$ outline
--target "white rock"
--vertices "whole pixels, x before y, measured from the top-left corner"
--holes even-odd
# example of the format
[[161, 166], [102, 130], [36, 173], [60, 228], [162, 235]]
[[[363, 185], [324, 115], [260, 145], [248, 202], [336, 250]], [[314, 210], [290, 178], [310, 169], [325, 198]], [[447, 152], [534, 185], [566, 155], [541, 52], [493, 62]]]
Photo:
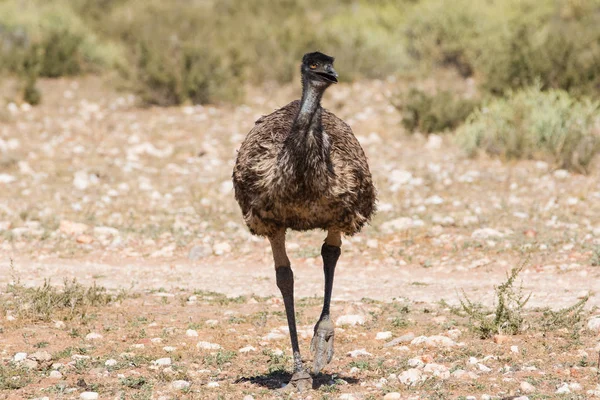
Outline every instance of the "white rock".
[[348, 315], [343, 315], [337, 318], [336, 323], [337, 326], [352, 325], [350, 326], [359, 325], [363, 325], [365, 322], [365, 317], [362, 315], [354, 314], [350, 314]]
[[186, 332], [186, 336], [191, 337], [197, 337], [199, 336], [197, 331], [192, 329], [188, 329]]
[[217, 320], [212, 319], [205, 321], [206, 325], [213, 326], [214, 326], [218, 325], [219, 321]]
[[556, 391], [555, 393], [558, 394], [567, 394], [571, 392], [567, 383], [563, 383]]
[[532, 393], [536, 391], [536, 388], [531, 384], [529, 382], [523, 381], [520, 385], [520, 390], [525, 393]]
[[261, 339], [266, 340], [282, 340], [286, 338], [287, 338], [287, 336], [279, 332], [273, 331], [271, 332], [270, 332]]
[[437, 195], [434, 195], [430, 197], [426, 199], [425, 199], [424, 203], [430, 205], [438, 205], [444, 203], [444, 199], [441, 197]]
[[577, 382], [573, 382], [569, 384], [570, 391], [571, 390], [575, 392], [580, 391], [583, 389], [583, 388], [581, 384]]
[[483, 364], [479, 363], [477, 365], [479, 370], [483, 372], [490, 372], [491, 370], [492, 369]]
[[222, 255], [231, 252], [232, 249], [230, 244], [227, 242], [218, 242], [213, 245], [213, 253], [216, 255]]
[[54, 327], [57, 329], [62, 329], [66, 328], [66, 324], [62, 321], [54, 321]]
[[251, 395], [248, 395], [244, 396], [242, 400], [254, 400], [254, 397]]
[[176, 390], [184, 390], [190, 387], [190, 382], [183, 380], [176, 380], [171, 383], [171, 387]]
[[23, 352], [19, 352], [15, 354], [13, 358], [13, 361], [18, 362], [25, 360], [27, 357], [27, 353]]
[[377, 249], [379, 245], [378, 240], [376, 239], [369, 239], [368, 241], [367, 239], [366, 245], [368, 248]]
[[595, 316], [590, 319], [589, 319], [587, 324], [587, 328], [591, 331], [598, 333], [600, 332], [600, 316]]
[[240, 348], [238, 351], [241, 353], [247, 353], [256, 351], [256, 348], [252, 346], [245, 346], [247, 347]]
[[105, 366], [110, 367], [117, 365], [117, 360], [113, 359], [109, 359], [105, 361]]
[[381, 230], [387, 233], [392, 233], [398, 231], [402, 231], [407, 230], [418, 227], [424, 226], [424, 222], [419, 219], [414, 219], [406, 217], [400, 217], [386, 222], [381, 225]]
[[90, 333], [85, 336], [85, 340], [91, 341], [95, 340], [99, 340], [103, 338], [103, 337], [101, 334], [93, 332]]
[[115, 228], [104, 226], [96, 226], [98, 227], [94, 227], [93, 232], [95, 236], [102, 237], [119, 236], [119, 231]]
[[356, 349], [358, 350], [354, 350], [347, 353], [347, 355], [353, 358], [355, 358], [363, 356], [372, 356], [372, 354], [368, 352], [364, 349]]
[[356, 398], [353, 394], [347, 393], [343, 393], [345, 394], [341, 394], [339, 398], [341, 400], [357, 400], [357, 396]]
[[392, 332], [390, 331], [387, 331], [383, 332], [378, 332], [376, 335], [375, 339], [378, 340], [386, 340], [391, 338], [392, 336]]
[[478, 229], [473, 232], [471, 236], [472, 238], [481, 239], [485, 239], [493, 237], [502, 237], [505, 235], [500, 232], [494, 229], [490, 228], [481, 228], [483, 229]]
[[99, 394], [96, 392], [84, 392], [80, 394], [80, 399], [83, 400], [96, 400], [99, 398]]
[[426, 336], [418, 336], [411, 340], [410, 344], [412, 345], [416, 345], [424, 343], [428, 340], [428, 337]]
[[450, 377], [450, 373], [447, 367], [443, 365], [434, 363], [429, 363], [424, 366], [423, 371], [425, 373], [427, 373], [431, 374], [435, 377], [437, 377], [441, 379], [447, 379]]
[[61, 372], [56, 370], [52, 370], [49, 375], [50, 378], [53, 379], [62, 379], [63, 377], [62, 373]]
[[210, 382], [205, 385], [209, 388], [215, 388], [220, 386], [218, 382]]
[[417, 384], [418, 382], [422, 380], [422, 374], [421, 370], [414, 368], [412, 368], [408, 370], [403, 372], [398, 376], [398, 380], [403, 384], [409, 386]]
[[177, 348], [172, 346], [167, 346], [163, 347], [163, 349], [165, 352], [172, 352], [176, 351]]
[[435, 335], [428, 338], [427, 339], [425, 343], [425, 346], [430, 347], [452, 347], [456, 345], [456, 342], [454, 341], [448, 337], [439, 335]]
[[171, 365], [172, 361], [170, 357], [169, 359], [168, 357], [166, 358], [161, 358], [154, 361], [153, 362], [155, 365], [160, 366], [167, 366]]
[[427, 142], [426, 147], [429, 149], [437, 149], [441, 148], [443, 143], [442, 139], [440, 135], [433, 134], [429, 134], [427, 138]]
[[219, 344], [212, 343], [204, 341], [199, 341], [196, 346], [198, 349], [213, 350], [218, 350], [222, 348]]
[[519, 353], [519, 347], [515, 345], [514, 345], [510, 347], [511, 352], [515, 353]]
[[0, 183], [5, 184], [11, 183], [17, 180], [16, 179], [14, 176], [4, 173], [0, 173]]
[[570, 175], [570, 174], [567, 170], [561, 169], [554, 171], [554, 177], [558, 179], [565, 179], [569, 177]]
[[397, 400], [401, 399], [401, 394], [398, 392], [390, 392], [385, 395], [383, 399], [386, 400]]
[[420, 368], [424, 367], [425, 364], [421, 359], [417, 358], [412, 358], [408, 360], [407, 364], [412, 368]]
[[28, 358], [29, 358], [36, 361], [43, 362], [48, 362], [52, 360], [52, 357], [50, 353], [46, 351], [38, 351], [34, 353], [29, 355]]

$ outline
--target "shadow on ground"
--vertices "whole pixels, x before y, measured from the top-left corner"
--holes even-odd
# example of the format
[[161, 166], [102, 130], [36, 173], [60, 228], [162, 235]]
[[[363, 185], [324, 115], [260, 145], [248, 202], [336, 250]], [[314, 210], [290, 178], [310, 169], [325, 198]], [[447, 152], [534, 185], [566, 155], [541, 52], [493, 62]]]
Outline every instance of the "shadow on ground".
[[[249, 377], [242, 377], [236, 380], [235, 383], [249, 382], [272, 390], [279, 389], [288, 384], [291, 378], [292, 374], [284, 371], [278, 370], [266, 374]], [[355, 378], [336, 375], [326, 374], [319, 373], [317, 376], [313, 376], [313, 389], [318, 389], [323, 386], [333, 385], [336, 379], [341, 379], [345, 381], [349, 384], [356, 384], [360, 381]]]

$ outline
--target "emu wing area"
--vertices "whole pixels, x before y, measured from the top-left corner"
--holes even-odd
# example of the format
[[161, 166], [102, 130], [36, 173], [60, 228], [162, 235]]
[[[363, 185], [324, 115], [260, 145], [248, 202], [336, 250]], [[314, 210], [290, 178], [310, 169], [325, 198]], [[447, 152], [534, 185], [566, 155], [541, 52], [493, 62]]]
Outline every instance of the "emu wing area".
[[335, 174], [328, 183], [328, 190], [314, 198], [296, 200], [290, 197], [285, 181], [278, 179], [278, 173], [282, 167], [278, 162], [278, 156], [291, 129], [293, 121], [299, 110], [300, 102], [295, 101], [272, 113], [259, 119], [240, 147], [233, 173], [233, 180], [235, 196], [240, 206], [246, 223], [253, 234], [268, 236], [283, 228], [298, 230], [320, 229], [331, 230], [338, 230], [348, 235], [356, 234], [371, 218], [375, 210], [376, 193], [365, 154], [349, 126], [333, 114], [324, 109], [322, 113], [322, 126], [331, 144], [331, 158]]

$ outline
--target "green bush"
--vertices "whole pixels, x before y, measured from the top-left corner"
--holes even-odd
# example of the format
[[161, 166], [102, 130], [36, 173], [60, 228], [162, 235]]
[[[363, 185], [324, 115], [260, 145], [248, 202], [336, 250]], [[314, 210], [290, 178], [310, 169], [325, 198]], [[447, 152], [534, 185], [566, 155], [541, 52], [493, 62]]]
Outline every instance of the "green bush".
[[439, 92], [435, 95], [430, 95], [420, 90], [412, 88], [402, 99], [400, 103], [395, 105], [402, 113], [402, 125], [410, 132], [433, 133], [455, 128], [465, 120], [478, 105], [478, 101], [469, 99], [462, 99], [448, 91], [443, 91]]
[[600, 103], [585, 99], [580, 101], [576, 100], [563, 90], [550, 90], [544, 92], [538, 86], [508, 94], [507, 98], [496, 99], [472, 114], [467, 121], [457, 132], [457, 141], [469, 155], [475, 155], [480, 148], [491, 155], [509, 159], [549, 159], [557, 167], [585, 173], [591, 161], [600, 150]]
[[117, 46], [99, 42], [96, 36], [72, 10], [67, 3], [56, 1], [51, 4], [28, 2], [7, 1], [0, 4], [0, 53], [1, 59], [0, 66], [14, 73], [31, 72], [22, 70], [31, 64], [28, 60], [34, 57], [39, 60], [36, 63], [37, 75], [45, 77], [53, 77], [73, 75], [92, 70], [96, 67], [114, 66], [119, 56], [119, 51]]

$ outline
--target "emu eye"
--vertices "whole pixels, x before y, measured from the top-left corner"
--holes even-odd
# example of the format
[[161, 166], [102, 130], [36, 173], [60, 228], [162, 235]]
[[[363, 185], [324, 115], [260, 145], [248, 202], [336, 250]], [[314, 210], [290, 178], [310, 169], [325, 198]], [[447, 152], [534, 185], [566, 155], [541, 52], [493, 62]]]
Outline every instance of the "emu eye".
[[317, 68], [317, 64], [311, 64], [310, 67], [310, 69], [316, 69]]

